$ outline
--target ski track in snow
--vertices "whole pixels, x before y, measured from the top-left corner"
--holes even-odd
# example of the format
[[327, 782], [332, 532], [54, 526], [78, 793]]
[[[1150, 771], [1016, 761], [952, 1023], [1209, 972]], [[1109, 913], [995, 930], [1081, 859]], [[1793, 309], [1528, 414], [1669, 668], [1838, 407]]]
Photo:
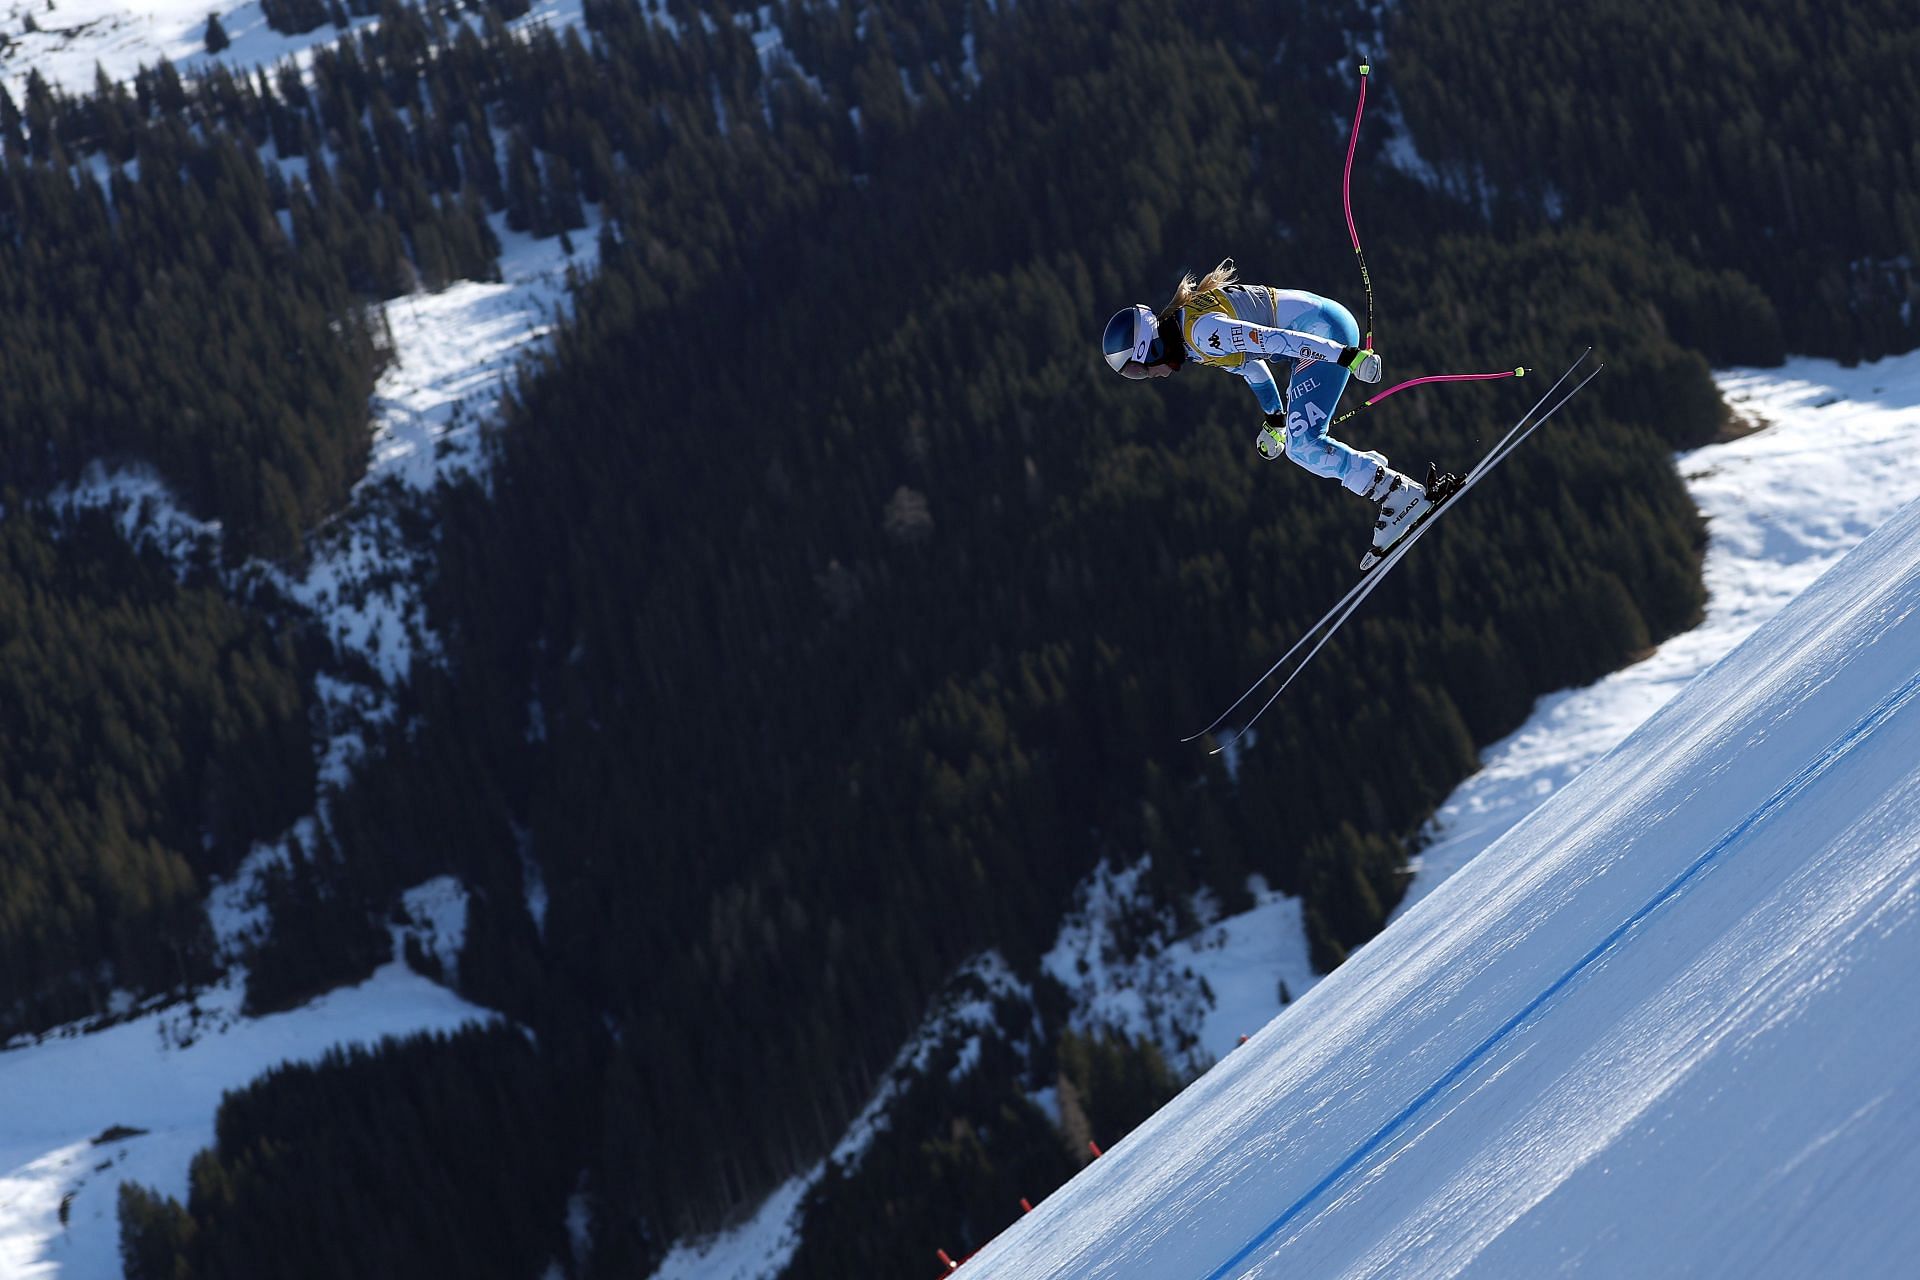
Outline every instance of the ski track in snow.
[[[1851, 369], [1823, 360], [1797, 357], [1779, 368], [1720, 370], [1715, 379], [1737, 416], [1763, 425], [1751, 435], [1678, 455], [1677, 464], [1697, 505], [1708, 518], [1707, 616], [1699, 628], [1671, 639], [1644, 661], [1588, 686], [1543, 697], [1522, 729], [1483, 752], [1482, 767], [1439, 808], [1398, 918], [1609, 751], [1800, 593], [1879, 525], [1920, 495], [1920, 473], [1910, 465], [1911, 437], [1920, 424], [1920, 351]], [[1151, 908], [1137, 887], [1143, 864], [1119, 870], [1103, 864], [1088, 880], [1044, 965], [1075, 995], [1074, 1025], [1083, 1030], [1112, 1029], [1157, 1043], [1169, 1060], [1198, 1073], [1279, 1015], [1281, 983], [1296, 1001], [1319, 981], [1308, 963], [1299, 902], [1254, 884], [1256, 910], [1215, 921], [1187, 939], [1155, 934], [1139, 955], [1127, 955], [1115, 940], [1121, 918]], [[782, 1192], [769, 1201], [755, 1227], [708, 1242], [716, 1265], [702, 1269], [698, 1252], [679, 1252], [671, 1280], [771, 1280], [792, 1250], [763, 1250], [769, 1220], [792, 1232], [798, 1197]], [[1423, 1262], [1380, 1258], [1387, 1273], [1428, 1274]], [[1569, 1116], [1549, 1114], [1529, 1141], [1540, 1144]], [[1474, 1186], [1497, 1182], [1497, 1168], [1481, 1167]], [[1702, 980], [1691, 988], [1697, 999], [1710, 989]]]
[[[1920, 491], [1906, 444], [1920, 418], [1920, 352], [1853, 369], [1801, 358], [1780, 369], [1723, 371], [1716, 378], [1736, 412], [1768, 423], [1754, 435], [1680, 456], [1681, 471], [1710, 524], [1707, 620], [1627, 671], [1542, 699], [1526, 726], [1484, 752], [1482, 766], [1437, 813], [1400, 916], [1594, 763]], [[103, 1031], [0, 1051], [0, 1275], [74, 1279], [119, 1274], [111, 1191], [125, 1178], [184, 1196], [186, 1161], [210, 1141], [217, 1097], [280, 1060], [315, 1058], [330, 1045], [490, 1016], [395, 964], [362, 985], [269, 1020], [239, 1020], [236, 984], [200, 994], [201, 1036], [190, 1049], [168, 1048], [166, 1034], [186, 1017], [176, 1005]], [[281, 585], [324, 620], [337, 648], [367, 661], [380, 684], [325, 677], [319, 690], [329, 728], [322, 773], [336, 784], [364, 751], [363, 730], [392, 714], [388, 694], [416, 655], [438, 653], [410, 578], [414, 553], [394, 546], [379, 503], [364, 500], [389, 484], [420, 492], [460, 470], [484, 473], [478, 435], [516, 361], [547, 334], [565, 298], [558, 241], [537, 242], [495, 225], [505, 247], [502, 284], [465, 283], [387, 304], [398, 359], [379, 381], [369, 471], [351, 511], [323, 533], [312, 569]], [[1148, 1037], [1196, 1073], [1279, 1013], [1281, 983], [1297, 999], [1313, 986], [1296, 902], [1252, 885], [1259, 905], [1184, 939], [1155, 938], [1142, 956], [1120, 956], [1110, 934], [1138, 870], [1101, 869], [1047, 962], [1077, 996], [1076, 1024]], [[96, 61], [118, 80], [166, 56], [187, 73], [201, 65], [206, 6], [151, 0], [136, 11], [113, 0], [64, 0], [54, 15], [20, 3], [0, 14], [0, 78], [20, 101], [29, 67], [72, 93], [92, 87]], [[774, 1274], [797, 1245], [797, 1207], [819, 1169], [777, 1191], [745, 1228], [680, 1247], [658, 1274], [678, 1280], [737, 1280]], [[118, 508], [129, 535], [151, 538], [177, 558], [220, 530], [177, 511], [156, 476], [133, 468], [93, 472], [61, 500]], [[305, 59], [337, 34], [331, 26], [298, 38], [270, 32], [252, 3], [219, 10], [234, 44], [221, 59], [234, 68]], [[216, 887], [209, 909], [230, 948], [262, 923], [249, 883], [313, 818], [259, 848], [237, 881]], [[455, 887], [432, 882], [409, 895], [421, 941], [445, 962], [454, 956], [465, 903]], [[1913, 1110], [1882, 1097], [1833, 1131], [1808, 1137], [1807, 1160], [1857, 1126]], [[885, 1085], [834, 1157], [857, 1160], [892, 1095]], [[513, 26], [578, 23], [579, 0], [543, 0]], [[91, 1139], [114, 1123], [149, 1128], [149, 1135], [93, 1146]], [[592, 270], [593, 229], [575, 234], [575, 266]], [[1459, 1194], [1493, 1184], [1493, 1171], [1480, 1169]], [[1570, 1118], [1543, 1115], [1534, 1142]], [[60, 1199], [71, 1192], [69, 1229], [58, 1225]], [[904, 1062], [922, 1052], [931, 1030], [902, 1052]], [[1728, 1241], [1736, 1256], [1755, 1256], [1757, 1244]], [[952, 1010], [928, 1027], [965, 1025]], [[778, 50], [777, 32], [763, 40], [765, 57]], [[1390, 1250], [1369, 1264], [1396, 1269]], [[30, 7], [43, 31], [23, 31]]]
[[1481, 769], [1443, 803], [1427, 833], [1430, 843], [1414, 861], [1415, 878], [1399, 910], [1402, 914], [1600, 757], [1804, 589], [1885, 520], [1920, 495], [1920, 471], [1912, 463], [1914, 433], [1920, 426], [1920, 351], [1849, 369], [1825, 360], [1795, 359], [1778, 369], [1734, 369], [1715, 375], [1723, 395], [1737, 415], [1767, 424], [1752, 435], [1678, 455], [1677, 464], [1697, 505], [1708, 519], [1709, 543], [1703, 574], [1710, 599], [1702, 625], [1663, 644], [1651, 657], [1586, 687], [1548, 695], [1521, 729], [1483, 752]]
[[[1920, 1246], [1909, 1190], [1920, 1177], [1920, 1039], [1905, 996], [1920, 950], [1920, 501], [1913, 500], [1789, 603], [1510, 832], [1424, 896], [1280, 1018], [989, 1245], [968, 1269], [988, 1277], [1689, 1275], [1747, 1277], [1904, 1274]], [[1840, 374], [1799, 361], [1786, 375], [1729, 375], [1741, 395], [1860, 426], [1884, 410], [1913, 426], [1912, 357]], [[1840, 432], [1742, 442], [1775, 462], [1797, 455], [1795, 498], [1823, 504], [1790, 538], [1779, 515], [1750, 512], [1755, 540], [1803, 567], [1851, 538], [1858, 505], [1810, 469]], [[1822, 405], [1838, 380], [1864, 398]]]

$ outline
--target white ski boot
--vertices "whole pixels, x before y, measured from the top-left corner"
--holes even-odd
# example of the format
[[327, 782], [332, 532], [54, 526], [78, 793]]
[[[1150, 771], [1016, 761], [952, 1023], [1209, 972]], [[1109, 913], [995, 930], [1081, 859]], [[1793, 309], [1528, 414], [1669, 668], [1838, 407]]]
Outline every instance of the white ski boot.
[[1379, 466], [1373, 480], [1361, 495], [1378, 507], [1373, 544], [1375, 551], [1387, 550], [1427, 506], [1424, 487], [1410, 478], [1385, 466]]
[[1458, 490], [1461, 482], [1457, 477], [1441, 472], [1430, 462], [1427, 483], [1423, 485], [1383, 466], [1363, 496], [1377, 503], [1379, 510], [1370, 550], [1362, 559], [1360, 568], [1370, 569], [1387, 555], [1397, 543], [1428, 517], [1438, 506]]

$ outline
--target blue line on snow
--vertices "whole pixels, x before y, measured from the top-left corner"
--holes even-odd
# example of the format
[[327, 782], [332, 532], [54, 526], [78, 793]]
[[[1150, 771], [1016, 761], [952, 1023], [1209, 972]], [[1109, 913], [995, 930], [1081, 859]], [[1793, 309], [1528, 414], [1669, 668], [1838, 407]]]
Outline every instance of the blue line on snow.
[[1445, 1074], [1375, 1132], [1226, 1261], [1209, 1273], [1205, 1280], [1221, 1280], [1301, 1214], [1314, 1201], [1372, 1155], [1417, 1114], [1470, 1071], [1500, 1043], [1610, 951], [1654, 911], [1683, 892], [1698, 874], [1760, 824], [1772, 817], [1920, 693], [1920, 672], [1915, 673], [1844, 734], [1694, 860], [1687, 868], [1537, 996], [1449, 1069]]

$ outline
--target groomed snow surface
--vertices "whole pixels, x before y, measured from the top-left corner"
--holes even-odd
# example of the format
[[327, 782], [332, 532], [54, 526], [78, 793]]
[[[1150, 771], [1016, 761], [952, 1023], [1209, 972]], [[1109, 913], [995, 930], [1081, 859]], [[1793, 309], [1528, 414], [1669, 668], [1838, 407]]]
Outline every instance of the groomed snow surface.
[[[1723, 668], [1599, 766], [1594, 764], [1920, 491], [1909, 442], [1920, 416], [1920, 354], [1844, 371], [1819, 360], [1719, 375], [1723, 394], [1766, 430], [1679, 460], [1710, 527], [1707, 621], [1629, 670], [1547, 699], [1437, 814], [1399, 921], [1244, 1050], [1233, 1045], [1312, 988], [1295, 902], [1256, 886], [1257, 909], [1127, 955], [1113, 944], [1140, 868], [1101, 868], [1047, 961], [1077, 995], [1076, 1024], [1149, 1036], [1191, 1070], [1227, 1061], [974, 1262], [967, 1274], [1214, 1275], [1389, 1273], [1887, 1273], [1915, 1242], [1889, 1189], [1913, 1185], [1911, 1078], [1896, 1073], [1914, 1047], [1895, 993], [1910, 972], [1913, 826], [1895, 761], [1913, 718], [1902, 701], [1849, 745], [1819, 739], [1853, 693], [1869, 699], [1913, 638], [1872, 641], [1870, 613], [1837, 624], [1838, 666], [1810, 668], [1768, 632], [1745, 652], [1774, 655], [1742, 683]], [[210, 1140], [219, 1091], [342, 1043], [488, 1016], [393, 964], [365, 984], [272, 1019], [239, 1019], [239, 975], [189, 1006], [149, 1011], [108, 1030], [0, 1050], [0, 1276], [118, 1276], [112, 1190], [125, 1178], [184, 1195], [187, 1159]], [[560, 255], [507, 235], [504, 286], [469, 284], [388, 307], [401, 357], [379, 388], [369, 482], [420, 490], [477, 462], [472, 440], [523, 343], [540, 340], [559, 301]], [[166, 58], [198, 70], [207, 13], [220, 12], [233, 68], [306, 60], [333, 27], [290, 38], [267, 30], [256, 2], [207, 6], [175, 0], [24, 0], [0, 9], [0, 78], [19, 101], [29, 67], [71, 93]], [[365, 587], [405, 561], [375, 509], [341, 522], [293, 595], [323, 618], [340, 649], [369, 659], [380, 685], [328, 682], [325, 774], [339, 781], [415, 652], [436, 647], [409, 589]], [[747, 1230], [680, 1248], [663, 1274], [705, 1279], [775, 1275], [795, 1243], [802, 1178], [771, 1199]], [[181, 548], [219, 531], [184, 518], [145, 474], [99, 474], [68, 498], [147, 513], [141, 535]], [[435, 881], [410, 895], [417, 936], [446, 963], [456, 954], [462, 895]], [[223, 940], [259, 925], [243, 875], [210, 903]], [[1686, 843], [1745, 803], [1743, 829], [1684, 879]], [[578, 0], [538, 0], [515, 26], [578, 23]], [[901, 1059], [967, 1023], [971, 1006], [937, 1011]], [[1892, 581], [1855, 584], [1887, 602], [1912, 565], [1883, 546], [1871, 552]], [[884, 1089], [835, 1155], [854, 1158], [884, 1114]], [[1663, 872], [1680, 892], [1631, 925]], [[1479, 862], [1472, 860], [1552, 797], [1557, 799]], [[1786, 771], [1778, 804], [1756, 791]], [[149, 1132], [93, 1143], [118, 1125]], [[987, 956], [979, 976], [1011, 981]]]
[[[1920, 353], [1848, 371], [1819, 360], [1720, 375], [1722, 390], [1737, 410], [1766, 424], [1758, 434], [1682, 457], [1681, 469], [1710, 523], [1707, 623], [1628, 671], [1543, 701], [1529, 725], [1487, 753], [1484, 768], [1442, 808], [1408, 903], [1419, 901], [1548, 797], [1555, 794], [1920, 490], [1907, 441], [1920, 417]], [[198, 1020], [176, 1006], [90, 1036], [61, 1037], [0, 1052], [0, 1275], [85, 1280], [119, 1275], [112, 1195], [123, 1178], [182, 1195], [190, 1155], [209, 1141], [220, 1091], [243, 1085], [278, 1061], [313, 1059], [333, 1044], [449, 1026], [488, 1015], [394, 965], [364, 986], [259, 1024], [237, 1018], [237, 986], [202, 993]], [[1214, 1057], [1248, 1062], [1233, 1045], [1281, 1011], [1281, 984], [1297, 999], [1311, 989], [1295, 902], [1257, 888], [1258, 908], [1130, 957], [1115, 953], [1110, 922], [1126, 910], [1135, 869], [1102, 869], [1063, 928], [1048, 965], [1081, 993], [1076, 1023], [1150, 1036], [1193, 1070]], [[418, 490], [439, 472], [472, 465], [471, 436], [520, 342], [541, 337], [560, 298], [554, 286], [564, 260], [549, 243], [511, 246], [507, 287], [470, 285], [395, 303], [388, 312], [402, 356], [381, 387], [373, 472]], [[775, 1275], [797, 1241], [796, 1209], [809, 1177], [778, 1193], [743, 1232], [682, 1247], [665, 1273], [694, 1280]], [[311, 604], [331, 617], [344, 648], [393, 649], [354, 641], [364, 603], [313, 590]], [[243, 936], [250, 919], [237, 883], [214, 895], [222, 935]], [[877, 1104], [836, 1156], [854, 1159], [885, 1108]], [[1411, 1068], [1388, 1057], [1357, 1068], [1398, 1079]], [[118, 1124], [150, 1132], [95, 1147], [91, 1140]], [[172, 1032], [184, 1017], [195, 1029], [191, 1048]], [[1304, 1006], [1260, 1041], [1307, 1020]], [[165, 514], [164, 494], [138, 496]], [[453, 348], [465, 347], [475, 367], [463, 368]], [[434, 937], [446, 957], [450, 925]], [[927, 1034], [954, 1022], [936, 1014]], [[57, 1211], [70, 1191], [66, 1225]], [[173, 528], [162, 518], [147, 536]], [[351, 521], [340, 542], [354, 545]]]
[[1649, 659], [1585, 687], [1542, 698], [1527, 725], [1483, 754], [1481, 771], [1459, 787], [1438, 813], [1402, 909], [1406, 910], [1615, 744], [1822, 574], [1871, 531], [1920, 494], [1914, 439], [1920, 424], [1920, 352], [1849, 369], [1822, 360], [1796, 359], [1777, 369], [1725, 371], [1716, 376], [1721, 393], [1736, 415], [1761, 431], [1681, 455], [1676, 462], [1695, 502], [1708, 520], [1709, 548], [1703, 571], [1710, 599], [1702, 626], [1668, 641]]
[[[1912, 975], [1920, 971], [1920, 504], [1908, 505], [1617, 746], [1409, 909], [1344, 966], [965, 1266], [985, 1277], [1898, 1275], [1920, 1254], [1920, 1025], [1912, 1016]], [[1819, 458], [1863, 444], [1874, 393], [1844, 409], [1820, 391], [1833, 372], [1800, 362], [1784, 375], [1736, 375], [1729, 396], [1780, 404], [1795, 401], [1830, 428], [1796, 444], [1763, 435], [1686, 460], [1698, 487], [1744, 447], [1769, 476], [1794, 518], [1716, 519], [1715, 535], [1744, 555], [1772, 548], [1809, 573], [1875, 517], [1817, 478]], [[1856, 392], [1877, 385], [1880, 406], [1913, 405], [1912, 358], [1844, 375]], [[1739, 591], [1740, 576], [1723, 565], [1717, 590]]]
[[[1920, 470], [1911, 465], [1912, 436], [1920, 424], [1920, 352], [1847, 370], [1825, 360], [1796, 359], [1777, 369], [1724, 371], [1716, 375], [1723, 397], [1755, 433], [1680, 456], [1680, 470], [1710, 526], [1704, 574], [1710, 595], [1705, 622], [1638, 664], [1587, 687], [1544, 697], [1523, 729], [1484, 752], [1481, 771], [1461, 785], [1436, 815], [1402, 914], [1594, 764], [1902, 507], [1920, 497]], [[1125, 955], [1115, 943], [1117, 918], [1149, 908], [1133, 892], [1138, 870], [1102, 866], [1086, 884], [1045, 965], [1076, 995], [1075, 1024], [1083, 1029], [1104, 1027], [1154, 1039], [1176, 1064], [1222, 1058], [1281, 1011], [1280, 987], [1297, 999], [1319, 981], [1306, 966], [1298, 903], [1255, 885], [1256, 910], [1217, 921], [1189, 939], [1155, 939], [1141, 954]], [[693, 1249], [682, 1249], [660, 1275], [679, 1280], [771, 1280], [790, 1255], [798, 1193], [791, 1187], [771, 1198], [747, 1227]], [[1205, 1275], [1207, 1268], [1174, 1260], [1167, 1269], [1101, 1271], [1060, 1260], [1058, 1273], [1024, 1260], [1007, 1274]], [[967, 1275], [983, 1274], [997, 1249], [966, 1265]], [[1400, 1270], [1417, 1275], [1445, 1269], [1418, 1261]], [[756, 1252], [757, 1241], [787, 1240], [783, 1248]], [[959, 1251], [979, 1242], [940, 1242]], [[1655, 1275], [1681, 1269], [1655, 1263]]]

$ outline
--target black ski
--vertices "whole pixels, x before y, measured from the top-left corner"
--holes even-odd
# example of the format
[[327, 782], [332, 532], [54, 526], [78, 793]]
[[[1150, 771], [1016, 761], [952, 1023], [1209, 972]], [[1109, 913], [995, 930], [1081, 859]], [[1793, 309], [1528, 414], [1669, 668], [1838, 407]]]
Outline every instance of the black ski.
[[1247, 722], [1210, 752], [1218, 755], [1245, 734], [1410, 549], [1437, 516], [1481, 480], [1512, 452], [1525, 438], [1554, 415], [1606, 366], [1600, 364], [1555, 400], [1555, 394], [1591, 353], [1590, 346], [1577, 357], [1534, 406], [1529, 409], [1468, 473], [1454, 492], [1423, 515], [1365, 571], [1358, 582], [1244, 693], [1205, 729], [1182, 740], [1190, 742], [1213, 732], [1309, 642], [1313, 642], [1286, 677]]

